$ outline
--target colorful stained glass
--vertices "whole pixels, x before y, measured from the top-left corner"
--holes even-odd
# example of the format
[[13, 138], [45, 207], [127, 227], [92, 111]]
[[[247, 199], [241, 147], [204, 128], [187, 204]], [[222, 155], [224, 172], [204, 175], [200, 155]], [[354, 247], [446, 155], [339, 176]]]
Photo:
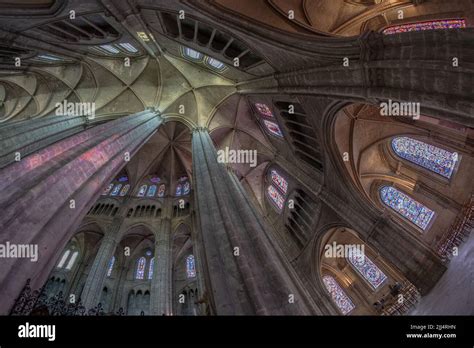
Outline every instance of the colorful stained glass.
[[110, 277], [112, 273], [113, 268], [115, 261], [115, 256], [111, 256], [113, 257], [110, 259], [107, 271], [107, 277]]
[[283, 197], [277, 190], [273, 185], [270, 185], [267, 190], [268, 196], [269, 196], [271, 200], [279, 210], [282, 210], [284, 205], [284, 199]]
[[117, 196], [119, 193], [122, 187], [122, 184], [117, 184], [114, 188], [111, 193], [112, 196]]
[[435, 214], [435, 213], [427, 207], [411, 198], [393, 187], [385, 186], [380, 189], [380, 195], [383, 202], [392, 209], [425, 231]]
[[286, 194], [288, 187], [288, 182], [275, 170], [271, 170], [271, 177], [272, 181], [280, 190], [283, 194]]
[[451, 152], [409, 137], [397, 137], [392, 140], [392, 147], [396, 154], [402, 158], [407, 160], [445, 177], [450, 178], [459, 160], [459, 156], [457, 152]]
[[387, 35], [396, 34], [415, 31], [436, 30], [445, 29], [453, 29], [466, 28], [466, 24], [464, 19], [451, 19], [449, 20], [441, 20], [421, 22], [409, 24], [398, 25], [392, 26], [383, 30], [383, 34]]
[[341, 312], [345, 315], [352, 311], [356, 307], [351, 300], [332, 276], [323, 276], [323, 282], [327, 290], [331, 296], [334, 302]]
[[270, 117], [268, 118], [273, 118], [274, 116], [271, 110], [266, 104], [260, 103], [255, 103], [255, 106], [258, 112], [263, 116]]
[[187, 176], [183, 176], [179, 178], [178, 181], [178, 182], [182, 182], [180, 183], [184, 182], [188, 180], [188, 177]]
[[194, 255], [188, 255], [186, 259], [186, 268], [187, 278], [194, 278], [196, 275], [195, 260]]
[[120, 196], [124, 197], [122, 196], [125, 196], [127, 194], [130, 188], [130, 185], [129, 184], [125, 184], [127, 185], [123, 186], [122, 191], [121, 189]]
[[146, 261], [145, 257], [141, 257], [138, 261], [137, 266], [135, 279], [144, 279], [145, 269], [146, 265]]
[[112, 189], [114, 185], [112, 182], [111, 184], [110, 184], [105, 188], [104, 189], [102, 193], [102, 195], [108, 195]]
[[155, 185], [151, 185], [148, 190], [147, 195], [147, 197], [154, 197], [156, 193], [157, 189], [157, 186]]
[[124, 182], [128, 181], [128, 177], [124, 175], [125, 176], [121, 176], [118, 180], [120, 182]]
[[148, 279], [152, 279], [153, 277], [154, 261], [154, 256], [150, 261], [149, 269], [148, 274]]
[[165, 184], [163, 184], [159, 186], [158, 195], [158, 197], [162, 198], [163, 196], [164, 198], [166, 188]]
[[283, 135], [281, 131], [279, 125], [274, 122], [269, 121], [267, 120], [263, 120], [264, 124], [267, 129], [271, 134], [279, 137], [283, 137]]
[[180, 184], [178, 184], [176, 188], [176, 192], [175, 195], [177, 196], [181, 196], [182, 194], [182, 185]]
[[185, 195], [189, 194], [190, 190], [190, 185], [189, 181], [188, 181], [184, 183], [183, 188], [183, 195]]
[[144, 197], [148, 187], [147, 185], [142, 185], [139, 189], [138, 193], [137, 194], [138, 197]]
[[348, 256], [348, 260], [361, 275], [371, 284], [374, 289], [376, 289], [388, 278], [367, 256], [358, 249], [353, 247]]
[[150, 178], [150, 181], [153, 183], [158, 183], [162, 180], [158, 177], [156, 176], [154, 176]]

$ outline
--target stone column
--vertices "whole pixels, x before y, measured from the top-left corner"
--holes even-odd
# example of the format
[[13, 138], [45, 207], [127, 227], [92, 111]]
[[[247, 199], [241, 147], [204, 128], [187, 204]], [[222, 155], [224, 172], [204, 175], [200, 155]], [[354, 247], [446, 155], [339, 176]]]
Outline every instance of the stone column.
[[171, 233], [171, 226], [172, 202], [171, 198], [166, 198], [158, 228], [155, 234], [155, 241], [154, 260], [153, 277], [151, 283], [150, 313], [153, 315], [171, 315], [172, 291], [172, 276], [171, 243], [170, 239]]
[[269, 238], [268, 227], [263, 219], [258, 217], [259, 213], [245, 197], [240, 182], [233, 180], [224, 166], [217, 162], [217, 152], [206, 129], [195, 129], [192, 140], [195, 207], [197, 212], [200, 237], [198, 239], [202, 244], [201, 264], [207, 284], [211, 305], [216, 315], [292, 315], [316, 313], [317, 309], [308, 307], [307, 300], [297, 287], [283, 256], [278, 253]]
[[55, 143], [0, 170], [0, 190], [2, 194], [0, 198], [0, 225], [2, 229], [0, 243], [23, 244], [38, 246], [38, 261], [32, 262], [26, 258], [4, 258], [0, 264], [0, 308], [0, 314], [7, 314], [28, 278], [32, 279], [31, 286], [35, 288], [43, 285], [61, 252], [92, 204], [96, 201], [104, 187], [126, 164], [126, 159], [131, 156], [154, 134], [161, 123], [161, 119], [155, 112], [145, 111], [94, 127]]
[[109, 227], [107, 229], [101, 243], [86, 280], [81, 296], [82, 303], [87, 309], [95, 307], [99, 303], [110, 260], [115, 253], [116, 248], [121, 239], [123, 230], [121, 230], [128, 208], [127, 201], [129, 200], [125, 199]]

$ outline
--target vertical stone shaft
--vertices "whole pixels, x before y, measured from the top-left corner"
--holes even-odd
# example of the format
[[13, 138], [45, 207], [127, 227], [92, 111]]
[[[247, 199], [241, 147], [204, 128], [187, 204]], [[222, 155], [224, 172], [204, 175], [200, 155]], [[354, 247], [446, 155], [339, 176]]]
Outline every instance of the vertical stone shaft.
[[171, 244], [170, 240], [171, 232], [171, 204], [172, 202], [170, 197], [165, 200], [165, 205], [162, 217], [159, 222], [159, 225], [155, 233], [155, 241], [153, 277], [151, 283], [150, 313], [153, 315], [170, 315], [172, 311], [172, 274], [171, 269], [172, 265]]
[[[304, 301], [289, 274], [287, 268], [271, 243], [265, 230], [264, 221], [257, 217], [258, 213], [242, 195], [240, 183], [233, 180], [223, 165], [217, 162], [217, 154], [207, 130], [195, 130], [193, 134], [193, 168], [196, 206], [202, 243], [201, 264], [208, 282], [207, 287], [214, 310], [218, 315], [247, 314], [307, 314], [311, 311], [305, 306]], [[292, 295], [296, 299], [292, 304]]]
[[128, 200], [126, 198], [123, 202], [120, 208], [109, 227], [107, 229], [92, 265], [85, 283], [81, 296], [82, 303], [87, 308], [91, 308], [97, 305], [100, 300], [101, 294], [107, 273], [108, 267], [110, 260], [114, 254], [117, 246], [121, 239], [123, 222], [124, 222], [126, 212], [128, 208], [127, 204]]

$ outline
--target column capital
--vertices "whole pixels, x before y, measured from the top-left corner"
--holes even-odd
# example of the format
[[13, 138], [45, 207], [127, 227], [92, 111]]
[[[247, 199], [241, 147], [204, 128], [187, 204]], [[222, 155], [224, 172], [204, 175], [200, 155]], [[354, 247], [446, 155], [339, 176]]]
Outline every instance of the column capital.
[[192, 131], [193, 133], [198, 132], [209, 132], [209, 129], [207, 127], [201, 126], [197, 126], [192, 129]]

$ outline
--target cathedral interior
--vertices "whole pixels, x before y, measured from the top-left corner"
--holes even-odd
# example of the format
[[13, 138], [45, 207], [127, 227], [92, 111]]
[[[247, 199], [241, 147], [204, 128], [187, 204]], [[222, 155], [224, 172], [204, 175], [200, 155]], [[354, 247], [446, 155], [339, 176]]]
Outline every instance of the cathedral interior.
[[474, 315], [473, 175], [474, 171], [474, 0], [0, 0], [0, 315], [142, 315], [195, 316], [220, 315], [309, 315], [313, 316]]

